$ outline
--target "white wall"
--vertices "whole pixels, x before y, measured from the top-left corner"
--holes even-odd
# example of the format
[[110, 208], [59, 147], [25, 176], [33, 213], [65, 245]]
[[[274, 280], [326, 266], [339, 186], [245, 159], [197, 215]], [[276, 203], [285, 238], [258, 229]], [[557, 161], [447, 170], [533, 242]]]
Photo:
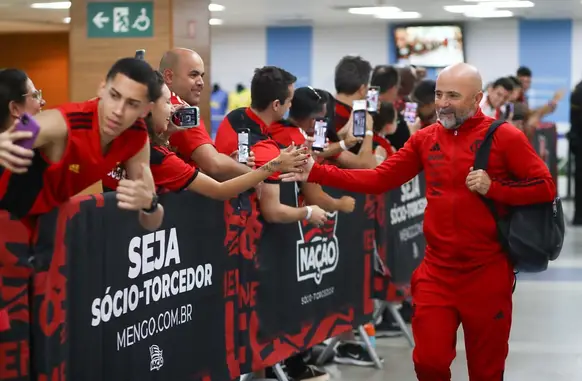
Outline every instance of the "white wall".
[[[335, 66], [341, 57], [348, 54], [359, 54], [375, 65], [388, 63], [389, 53], [389, 28], [385, 23], [359, 26], [337, 27], [314, 26], [313, 35], [312, 86], [334, 91], [333, 75]], [[240, 82], [249, 83], [255, 69], [266, 64], [266, 28], [230, 29], [216, 27], [212, 28], [211, 71], [212, 80], [221, 84], [224, 89], [231, 90]], [[490, 20], [467, 23], [465, 29], [466, 58], [468, 62], [478, 67], [485, 81], [490, 81], [502, 76], [514, 73], [518, 66], [518, 35], [517, 20]], [[573, 67], [582, 67], [582, 51], [573, 50], [574, 60], [578, 60]], [[578, 42], [582, 43], [582, 22], [576, 22], [575, 26], [581, 30], [573, 34], [578, 37]]]
[[229, 91], [233, 91], [238, 83], [242, 83], [249, 87], [255, 69], [265, 65], [266, 57], [266, 28], [239, 29], [224, 29], [219, 27], [215, 28], [213, 26], [211, 34], [211, 76], [213, 83], [219, 83], [224, 90]]
[[334, 71], [335, 67], [341, 58], [346, 55], [359, 55], [371, 62], [372, 66], [388, 63], [388, 29], [386, 25], [376, 24], [367, 26], [331, 27], [315, 27], [313, 33], [313, 48], [312, 81], [314, 87], [325, 89], [333, 93], [335, 91], [334, 80]]
[[465, 41], [466, 61], [479, 69], [485, 83], [492, 81], [500, 77], [514, 74], [519, 66], [518, 20], [510, 19], [508, 20], [484, 20], [467, 23], [465, 27]]

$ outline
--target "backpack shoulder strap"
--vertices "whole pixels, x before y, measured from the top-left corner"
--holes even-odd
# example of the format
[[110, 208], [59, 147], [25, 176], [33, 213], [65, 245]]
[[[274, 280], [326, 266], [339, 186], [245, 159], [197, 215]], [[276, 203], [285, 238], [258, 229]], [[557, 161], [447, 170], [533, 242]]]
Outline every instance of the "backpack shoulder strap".
[[490, 126], [481, 144], [478, 149], [475, 157], [474, 166], [473, 166], [475, 170], [480, 169], [487, 170], [488, 166], [489, 159], [493, 138], [495, 131], [506, 121], [500, 120], [495, 120]]
[[[482, 169], [482, 170], [486, 171], [488, 167], [490, 152], [495, 131], [503, 124], [506, 122], [502, 120], [495, 120], [490, 126], [483, 140], [476, 153], [475, 157], [474, 166], [474, 170]], [[480, 197], [486, 205], [490, 211], [494, 218], [497, 223], [499, 222], [499, 216], [493, 200], [480, 195]], [[499, 225], [498, 230], [499, 232]]]

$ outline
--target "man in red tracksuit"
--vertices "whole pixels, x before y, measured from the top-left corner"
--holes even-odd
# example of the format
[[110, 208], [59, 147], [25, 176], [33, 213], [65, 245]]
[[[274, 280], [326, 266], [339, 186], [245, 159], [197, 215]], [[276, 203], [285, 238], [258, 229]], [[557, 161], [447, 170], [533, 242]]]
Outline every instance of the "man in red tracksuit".
[[427, 244], [425, 259], [415, 271], [411, 282], [414, 307], [412, 326], [416, 343], [413, 358], [418, 381], [447, 381], [451, 380], [450, 365], [456, 355], [456, 335], [459, 325], [463, 324], [470, 381], [499, 381], [503, 379], [512, 315], [512, 289], [514, 278], [513, 269], [499, 243], [494, 219], [479, 195], [495, 200], [502, 215], [506, 206], [551, 202], [556, 195], [556, 188], [548, 169], [533, 149], [522, 132], [510, 124], [501, 125], [494, 136], [488, 171], [472, 171], [475, 153], [493, 119], [484, 115], [478, 106], [483, 96], [481, 77], [475, 68], [466, 64], [458, 64], [444, 69], [437, 79], [435, 103], [439, 122], [416, 132], [401, 149], [373, 170], [344, 170], [331, 166], [308, 163], [303, 174], [281, 176], [286, 181], [307, 181], [355, 192], [370, 193], [383, 193], [409, 181], [423, 170], [426, 178], [428, 205], [425, 212], [424, 228]]

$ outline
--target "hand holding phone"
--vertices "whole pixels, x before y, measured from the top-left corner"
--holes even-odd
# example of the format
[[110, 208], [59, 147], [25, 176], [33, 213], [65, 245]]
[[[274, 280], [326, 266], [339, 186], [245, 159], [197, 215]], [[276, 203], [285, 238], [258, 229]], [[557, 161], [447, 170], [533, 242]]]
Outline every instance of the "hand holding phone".
[[238, 162], [244, 164], [248, 162], [249, 156], [249, 139], [250, 129], [241, 129], [238, 133]]
[[189, 106], [187, 107], [183, 107], [177, 110], [172, 114], [171, 119], [172, 123], [178, 127], [183, 128], [189, 128], [198, 127], [200, 124], [200, 112], [198, 106]]
[[406, 102], [405, 104], [404, 115], [403, 115], [406, 122], [410, 124], [415, 123], [417, 116], [417, 112], [418, 104], [414, 102]]
[[363, 138], [366, 132], [367, 100], [354, 100], [353, 103], [353, 136], [357, 138]]
[[30, 115], [25, 113], [22, 116], [15, 126], [14, 131], [29, 132], [31, 133], [30, 138], [26, 138], [18, 140], [14, 143], [26, 149], [32, 149], [35, 141], [40, 131], [40, 127], [36, 121]]
[[312, 150], [320, 152], [324, 150], [326, 144], [327, 124], [327, 120], [323, 118], [319, 118], [315, 120], [314, 133], [314, 140], [312, 146]]
[[378, 112], [379, 102], [379, 87], [375, 86], [370, 86], [367, 93], [367, 110], [368, 112], [373, 114]]
[[0, 134], [0, 165], [12, 172], [19, 174], [27, 172], [27, 167], [32, 164], [31, 158], [35, 155], [32, 149], [41, 127], [26, 113], [15, 125], [4, 132]]

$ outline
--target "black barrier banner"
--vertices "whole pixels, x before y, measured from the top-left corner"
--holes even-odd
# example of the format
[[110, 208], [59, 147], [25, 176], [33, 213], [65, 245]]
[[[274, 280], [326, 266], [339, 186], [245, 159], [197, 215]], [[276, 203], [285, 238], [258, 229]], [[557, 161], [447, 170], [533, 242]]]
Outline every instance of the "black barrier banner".
[[[228, 250], [229, 262], [229, 270], [225, 277], [225, 316], [227, 331], [225, 336], [227, 351], [227, 363], [232, 379], [238, 375], [262, 370], [329, 338], [351, 329], [354, 321], [354, 308], [349, 308], [344, 311], [338, 311], [310, 324], [303, 324], [299, 332], [287, 329], [275, 336], [265, 339], [257, 311], [259, 305], [257, 292], [261, 278], [260, 264], [257, 253], [263, 234], [264, 222], [260, 216], [256, 192], [248, 192], [234, 199], [225, 202], [225, 220], [227, 227], [225, 246]], [[294, 225], [286, 225], [289, 230]], [[278, 304], [285, 302], [279, 299]], [[371, 304], [370, 311], [374, 308]]]
[[424, 258], [426, 243], [423, 231], [424, 212], [427, 202], [425, 195], [426, 187], [424, 173], [421, 173], [410, 181], [402, 186], [387, 193], [387, 198], [385, 203], [387, 224], [386, 248], [387, 254], [387, 266], [390, 271], [393, 283], [400, 284], [410, 284], [412, 273]]
[[[370, 278], [364, 279], [367, 266], [371, 266], [370, 257], [365, 256], [364, 246], [367, 232], [373, 237], [373, 221], [366, 218], [363, 206], [365, 195], [353, 194], [357, 205], [354, 212], [349, 214], [331, 213], [323, 227], [316, 227], [304, 221], [292, 224], [265, 224], [258, 252], [260, 279], [257, 291], [257, 311], [260, 333], [264, 337], [272, 337], [282, 332], [299, 332], [302, 324], [315, 322], [346, 309], [353, 308], [360, 317], [363, 313], [363, 298], [366, 281], [370, 285]], [[303, 205], [303, 197], [295, 183], [280, 184], [280, 199], [283, 204], [295, 207]]]
[[29, 299], [32, 268], [29, 262], [30, 246], [29, 248], [30, 235], [25, 225], [4, 211], [0, 211], [0, 308], [8, 313], [10, 328], [6, 330], [0, 330], [0, 381], [27, 381], [32, 379], [30, 372], [30, 306]]
[[37, 249], [39, 259], [47, 257], [46, 248], [54, 244], [54, 254], [45, 272], [38, 275], [36, 305], [38, 325], [34, 342], [37, 371], [44, 374], [66, 374], [70, 380], [190, 380], [229, 379], [224, 364], [226, 353], [224, 342], [225, 330], [223, 292], [223, 276], [225, 272], [224, 228], [221, 203], [188, 193], [165, 195], [162, 199], [166, 217], [163, 226], [155, 232], [147, 232], [139, 226], [136, 213], [119, 211], [114, 192], [79, 204], [76, 209], [67, 203], [59, 212], [42, 218]]

